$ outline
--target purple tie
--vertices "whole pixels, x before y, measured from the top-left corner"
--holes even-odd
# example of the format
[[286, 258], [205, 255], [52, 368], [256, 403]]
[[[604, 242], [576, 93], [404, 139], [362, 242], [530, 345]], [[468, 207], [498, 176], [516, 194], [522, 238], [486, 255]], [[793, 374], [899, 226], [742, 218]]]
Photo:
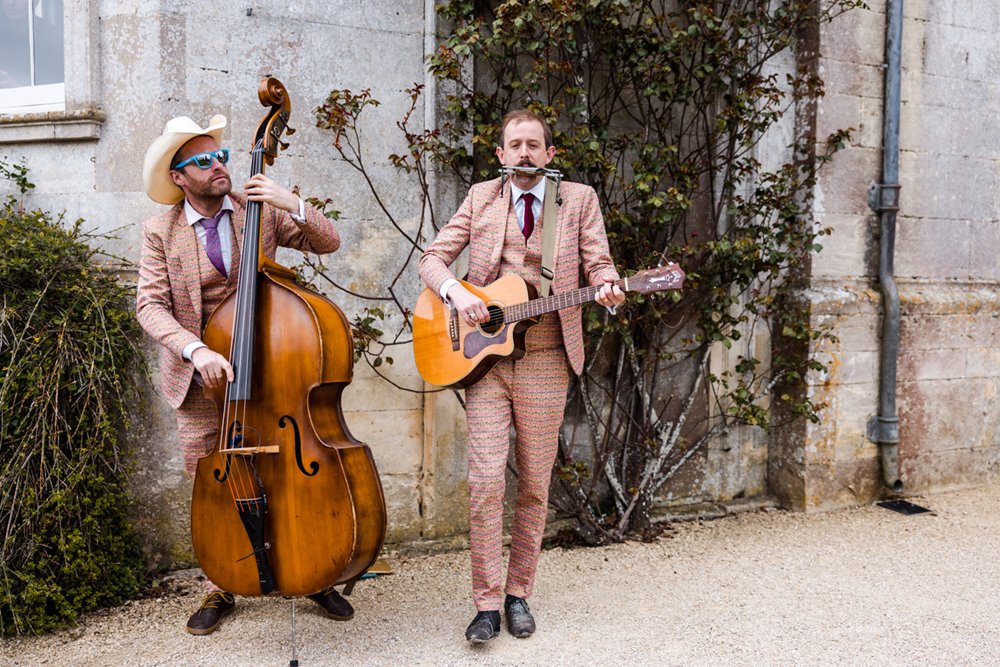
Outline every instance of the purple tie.
[[229, 276], [226, 271], [221, 249], [220, 239], [217, 228], [226, 210], [222, 208], [214, 217], [206, 218], [202, 218], [200, 221], [206, 233], [205, 244], [206, 253], [213, 266], [225, 277]]
[[521, 198], [524, 203], [523, 222], [523, 226], [522, 230], [526, 239], [529, 238], [533, 231], [534, 223], [533, 202], [535, 198], [534, 195], [529, 192], [523, 193]]

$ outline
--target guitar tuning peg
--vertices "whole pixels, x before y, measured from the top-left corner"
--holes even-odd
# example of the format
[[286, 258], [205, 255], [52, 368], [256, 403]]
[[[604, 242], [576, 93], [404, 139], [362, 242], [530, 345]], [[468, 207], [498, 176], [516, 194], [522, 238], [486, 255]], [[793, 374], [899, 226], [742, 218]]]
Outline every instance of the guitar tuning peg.
[[287, 126], [285, 132], [285, 134], [290, 136], [295, 134], [296, 130], [293, 128], [289, 126]]
[[279, 143], [281, 150], [287, 150], [290, 144], [286, 142], [281, 141], [277, 142]]

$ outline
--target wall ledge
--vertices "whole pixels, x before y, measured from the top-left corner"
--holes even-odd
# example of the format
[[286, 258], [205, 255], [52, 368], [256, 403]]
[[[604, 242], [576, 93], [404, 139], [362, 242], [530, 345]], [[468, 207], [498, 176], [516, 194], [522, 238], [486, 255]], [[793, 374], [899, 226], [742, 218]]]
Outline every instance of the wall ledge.
[[104, 113], [96, 109], [71, 111], [0, 115], [0, 144], [90, 141], [100, 140], [101, 128], [106, 118]]

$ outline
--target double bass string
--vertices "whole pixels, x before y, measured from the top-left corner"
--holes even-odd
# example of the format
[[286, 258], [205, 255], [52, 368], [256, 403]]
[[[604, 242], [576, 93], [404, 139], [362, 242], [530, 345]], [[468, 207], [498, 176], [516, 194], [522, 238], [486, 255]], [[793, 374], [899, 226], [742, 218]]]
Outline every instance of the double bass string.
[[[238, 414], [241, 427], [241, 446], [247, 447], [251, 427], [246, 420], [248, 405], [250, 398], [252, 349], [255, 300], [254, 284], [256, 280], [261, 218], [261, 206], [259, 202], [248, 202], [248, 212], [244, 232], [246, 250], [243, 254], [238, 298], [238, 337], [240, 348], [240, 362], [241, 384], [247, 390], [238, 392], [237, 400]], [[255, 510], [262, 492], [250, 477], [255, 460], [240, 457], [238, 480], [243, 500], [254, 502]], [[263, 172], [263, 140], [258, 140], [252, 152], [251, 176]], [[260, 431], [253, 429], [257, 436], [256, 446], [262, 445]]]
[[[220, 467], [224, 470], [228, 469], [227, 484], [235, 505], [241, 500], [258, 504], [261, 491], [250, 477], [251, 463], [244, 467], [244, 457], [235, 455], [230, 435], [233, 423], [239, 421], [240, 448], [247, 446], [249, 429], [246, 418], [249, 395], [237, 390], [235, 400], [230, 399], [233, 386], [238, 382], [244, 387], [249, 386], [249, 379], [240, 376], [250, 372], [249, 361], [252, 357], [251, 338], [253, 319], [249, 315], [244, 296], [252, 297], [253, 293], [251, 281], [255, 280], [257, 269], [256, 262], [247, 261], [256, 255], [259, 241], [260, 205], [255, 202], [248, 202], [247, 220], [244, 229], [244, 239], [236, 303], [235, 324], [231, 343], [230, 358], [234, 363], [234, 383], [227, 384], [220, 430]], [[258, 141], [251, 153], [251, 175], [261, 173], [263, 166], [263, 143]]]

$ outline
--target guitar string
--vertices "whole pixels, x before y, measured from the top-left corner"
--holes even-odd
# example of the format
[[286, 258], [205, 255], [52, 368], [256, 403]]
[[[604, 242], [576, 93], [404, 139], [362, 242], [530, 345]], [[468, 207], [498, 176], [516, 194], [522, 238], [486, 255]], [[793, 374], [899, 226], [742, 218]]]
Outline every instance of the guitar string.
[[[554, 310], [558, 310], [594, 300], [596, 294], [602, 286], [589, 286], [580, 289], [543, 298], [515, 304], [490, 310], [490, 317], [486, 322], [478, 323], [478, 326], [490, 326], [499, 325], [505, 322], [514, 322], [545, 314]], [[634, 280], [637, 276], [631, 276], [612, 282], [620, 288], [624, 288], [630, 279]]]

